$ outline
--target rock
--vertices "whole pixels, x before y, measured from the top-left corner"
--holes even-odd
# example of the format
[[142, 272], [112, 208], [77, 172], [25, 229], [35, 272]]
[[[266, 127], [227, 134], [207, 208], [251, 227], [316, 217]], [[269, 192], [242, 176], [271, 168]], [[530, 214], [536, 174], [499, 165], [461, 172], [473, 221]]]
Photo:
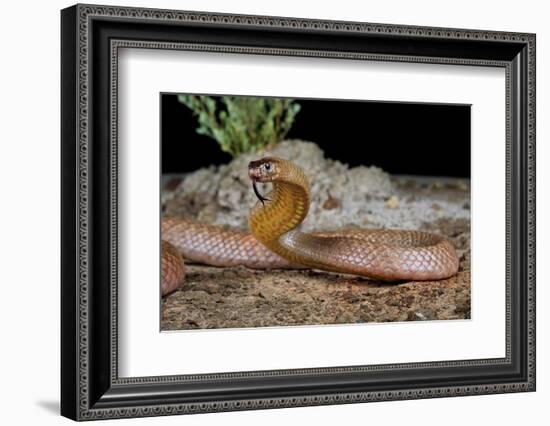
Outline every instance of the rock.
[[[246, 229], [249, 210], [258, 200], [251, 189], [251, 184], [248, 174], [248, 162], [269, 155], [289, 159], [305, 170], [310, 180], [312, 196], [309, 215], [303, 226], [303, 230], [322, 229], [333, 229], [350, 224], [361, 224], [365, 217], [364, 205], [367, 198], [374, 200], [388, 198], [392, 193], [392, 185], [389, 175], [379, 168], [362, 166], [350, 168], [346, 164], [325, 158], [323, 151], [314, 143], [295, 140], [286, 140], [271, 149], [256, 153], [244, 154], [235, 158], [228, 164], [217, 167], [213, 166], [201, 169], [186, 175], [171, 197], [164, 197], [166, 214], [178, 214], [177, 209], [184, 210], [179, 215], [196, 219], [201, 218], [208, 218], [208, 222], [240, 229]], [[186, 196], [188, 204], [190, 195], [203, 199], [209, 195], [215, 207], [204, 205], [199, 212], [191, 212], [180, 205], [173, 209], [179, 199]], [[269, 193], [271, 184], [259, 184], [259, 190], [263, 193]]]
[[386, 201], [386, 206], [391, 209], [394, 209], [398, 207], [399, 205], [399, 199], [397, 196], [393, 195]]
[[412, 321], [419, 320], [421, 321], [432, 320], [434, 319], [434, 314], [432, 310], [428, 309], [420, 309], [413, 311], [409, 311], [407, 319]]
[[[301, 226], [301, 231], [328, 231], [349, 227], [413, 229], [420, 229], [425, 222], [432, 222], [442, 218], [469, 219], [470, 210], [462, 207], [470, 199], [467, 191], [450, 190], [447, 184], [439, 183], [437, 191], [428, 182], [434, 181], [413, 177], [400, 177], [392, 178], [380, 168], [373, 166], [350, 167], [338, 161], [326, 158], [322, 150], [315, 143], [296, 140], [286, 140], [269, 150], [251, 154], [245, 154], [233, 159], [230, 163], [201, 169], [186, 175], [175, 190], [162, 190], [163, 214], [183, 217], [235, 229], [248, 230], [248, 216], [250, 209], [258, 201], [252, 190], [248, 174], [248, 162], [266, 155], [271, 155], [290, 159], [305, 170], [310, 180], [311, 192], [311, 202], [308, 215]], [[270, 184], [259, 184], [258, 189], [265, 195], [272, 189]], [[440, 208], [433, 208], [434, 203]]]
[[469, 191], [470, 187], [469, 189], [469, 184], [462, 180], [455, 180], [457, 181], [447, 183], [447, 187], [450, 188], [457, 189], [461, 191]]
[[457, 188], [462, 191], [469, 191], [469, 186], [466, 182], [462, 181], [459, 181], [457, 184]]
[[336, 198], [332, 197], [329, 192], [328, 197], [322, 205], [323, 209], [330, 210], [335, 209], [341, 207], [341, 202]]

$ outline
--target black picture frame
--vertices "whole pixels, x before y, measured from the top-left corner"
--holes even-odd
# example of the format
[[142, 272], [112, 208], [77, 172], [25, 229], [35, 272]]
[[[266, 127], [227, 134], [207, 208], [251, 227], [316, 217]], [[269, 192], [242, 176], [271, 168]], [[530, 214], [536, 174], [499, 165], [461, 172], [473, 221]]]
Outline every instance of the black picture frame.
[[[61, 367], [61, 414], [75, 420], [131, 417], [253, 409], [530, 391], [535, 389], [535, 34], [254, 16], [117, 7], [78, 4], [61, 11], [62, 116], [61, 121], [62, 198]], [[117, 49], [123, 47], [173, 49], [300, 56], [500, 67], [506, 69], [506, 230], [506, 354], [505, 358], [367, 366], [329, 366], [325, 368], [177, 376], [118, 378], [117, 349], [117, 244], [116, 197], [117, 193], [116, 132]]]

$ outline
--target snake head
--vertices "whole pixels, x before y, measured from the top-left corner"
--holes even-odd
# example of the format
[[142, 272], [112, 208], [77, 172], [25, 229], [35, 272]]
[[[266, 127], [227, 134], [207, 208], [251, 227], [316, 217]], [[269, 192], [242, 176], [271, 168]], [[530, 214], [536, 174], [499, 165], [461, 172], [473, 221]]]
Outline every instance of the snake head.
[[265, 183], [274, 181], [277, 177], [279, 171], [278, 169], [279, 159], [271, 157], [264, 157], [262, 159], [250, 162], [248, 167], [249, 169], [249, 176], [253, 182], [260, 182]]
[[249, 162], [249, 176], [252, 181], [254, 193], [264, 205], [264, 201], [269, 201], [269, 199], [263, 196], [259, 191], [257, 187], [257, 182], [265, 183], [272, 182], [276, 179], [278, 171], [278, 159], [270, 157], [266, 157], [259, 160]]

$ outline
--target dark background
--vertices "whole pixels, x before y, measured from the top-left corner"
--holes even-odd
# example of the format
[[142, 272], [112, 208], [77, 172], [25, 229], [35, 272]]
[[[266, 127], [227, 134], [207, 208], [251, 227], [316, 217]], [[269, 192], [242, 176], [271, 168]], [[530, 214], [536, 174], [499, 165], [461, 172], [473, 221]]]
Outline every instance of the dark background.
[[[317, 143], [325, 151], [325, 156], [354, 166], [359, 165], [375, 165], [392, 174], [409, 174], [414, 175], [470, 177], [470, 105], [458, 105], [328, 100], [296, 99], [302, 108], [296, 116], [294, 124], [286, 138], [295, 138]], [[162, 173], [185, 173], [208, 165], [227, 163], [232, 157], [221, 151], [216, 141], [196, 133], [197, 121], [190, 110], [177, 100], [177, 95], [161, 94]]]

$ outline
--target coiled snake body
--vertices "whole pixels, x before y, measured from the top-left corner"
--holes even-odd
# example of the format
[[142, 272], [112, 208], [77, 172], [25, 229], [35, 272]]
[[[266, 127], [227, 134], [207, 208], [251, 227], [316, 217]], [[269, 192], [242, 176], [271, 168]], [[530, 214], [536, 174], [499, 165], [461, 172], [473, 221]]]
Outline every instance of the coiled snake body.
[[[436, 280], [447, 278], [458, 272], [458, 258], [452, 244], [444, 237], [427, 232], [406, 230], [378, 230], [358, 229], [328, 232], [304, 233], [295, 229], [307, 216], [310, 199], [309, 183], [302, 169], [287, 160], [271, 157], [249, 163], [249, 175], [253, 183], [254, 190], [260, 201], [253, 207], [249, 216], [251, 235], [177, 218], [162, 218], [162, 270], [161, 291], [163, 295], [175, 290], [184, 279], [185, 269], [182, 257], [196, 262], [217, 266], [244, 266], [258, 269], [313, 268], [332, 272], [352, 274], [385, 281]], [[258, 193], [255, 182], [271, 182], [274, 188], [267, 198]]]

